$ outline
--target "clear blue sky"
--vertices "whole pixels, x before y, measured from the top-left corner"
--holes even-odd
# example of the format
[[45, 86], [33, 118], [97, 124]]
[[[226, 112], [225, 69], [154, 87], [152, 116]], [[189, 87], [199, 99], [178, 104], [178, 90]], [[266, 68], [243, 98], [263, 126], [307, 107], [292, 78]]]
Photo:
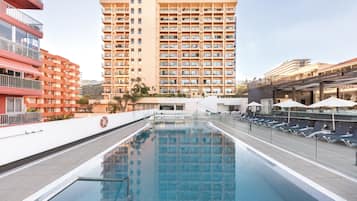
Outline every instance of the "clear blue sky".
[[[265, 72], [286, 60], [297, 58], [310, 58], [314, 61], [336, 63], [357, 56], [357, 0], [240, 0], [238, 8], [238, 44], [237, 77], [241, 79], [259, 77]], [[44, 38], [41, 43], [42, 47], [55, 54], [61, 55], [81, 65], [82, 77], [86, 79], [101, 79], [101, 10], [98, 0], [44, 0], [45, 6], [44, 11], [31, 12], [32, 15], [44, 23]]]

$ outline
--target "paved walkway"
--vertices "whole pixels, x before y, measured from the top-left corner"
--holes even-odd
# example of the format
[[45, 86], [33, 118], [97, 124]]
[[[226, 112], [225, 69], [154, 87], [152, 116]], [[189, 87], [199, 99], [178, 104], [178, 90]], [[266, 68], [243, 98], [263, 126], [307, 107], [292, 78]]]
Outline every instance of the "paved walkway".
[[318, 184], [332, 192], [347, 200], [351, 200], [352, 201], [357, 200], [357, 182], [348, 179], [325, 169], [315, 164], [294, 156], [291, 154], [280, 150], [268, 144], [258, 140], [253, 136], [253, 137], [249, 135], [245, 132], [239, 130], [225, 123], [218, 121], [213, 120], [212, 122], [218, 127], [227, 132], [231, 134], [247, 144], [267, 155], [273, 158], [293, 170]]
[[59, 154], [55, 154], [54, 157], [49, 157], [34, 165], [27, 167], [26, 166], [18, 171], [11, 174], [7, 173], [0, 175], [0, 201], [18, 201], [22, 200], [36, 192], [45, 186], [59, 178], [101, 152], [114, 145], [129, 135], [146, 125], [146, 119], [135, 123], [113, 131], [102, 136], [94, 139], [83, 144], [78, 145]]

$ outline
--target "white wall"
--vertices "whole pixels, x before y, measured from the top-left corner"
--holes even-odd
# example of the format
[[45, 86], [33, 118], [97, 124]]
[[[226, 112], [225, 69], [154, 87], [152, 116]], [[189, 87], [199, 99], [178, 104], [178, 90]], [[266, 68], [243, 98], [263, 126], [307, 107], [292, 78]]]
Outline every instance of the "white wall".
[[188, 98], [166, 97], [146, 97], [139, 100], [138, 103], [143, 104], [180, 104], [184, 105], [185, 112], [189, 112], [193, 113], [197, 111], [201, 113], [208, 111], [215, 113], [220, 112], [229, 111], [229, 105], [233, 105], [238, 106], [242, 112], [245, 112], [248, 102], [248, 98], [219, 98], [216, 96], [210, 96], [203, 98]]
[[[147, 117], [153, 114], [155, 110], [147, 110], [143, 111], [139, 111], [107, 115], [103, 115], [92, 117], [66, 120], [42, 123], [27, 125], [23, 125], [10, 127], [0, 128], [0, 166], [12, 162], [40, 153], [75, 141], [106, 131], [134, 121]], [[109, 119], [107, 127], [103, 128], [100, 125], [100, 121], [103, 116], [105, 116]], [[32, 132], [36, 132], [32, 134], [22, 135], [25, 133], [30, 133]]]

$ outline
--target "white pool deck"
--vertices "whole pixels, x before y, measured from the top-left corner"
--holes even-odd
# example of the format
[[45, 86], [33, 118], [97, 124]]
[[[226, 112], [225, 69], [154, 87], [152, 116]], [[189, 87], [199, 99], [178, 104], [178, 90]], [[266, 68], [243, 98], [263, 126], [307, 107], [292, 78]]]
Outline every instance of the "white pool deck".
[[[26, 198], [52, 182], [59, 178], [109, 147], [115, 145], [117, 142], [145, 126], [148, 120], [143, 120], [108, 133], [104, 135], [84, 143], [31, 163], [0, 175], [0, 201], [18, 201]], [[357, 184], [356, 180], [346, 178], [333, 171], [328, 170], [320, 165], [308, 160], [302, 158], [249, 135], [230, 126], [217, 121], [212, 120], [212, 123], [221, 129], [257, 150], [272, 158], [330, 191], [347, 200], [357, 200]]]

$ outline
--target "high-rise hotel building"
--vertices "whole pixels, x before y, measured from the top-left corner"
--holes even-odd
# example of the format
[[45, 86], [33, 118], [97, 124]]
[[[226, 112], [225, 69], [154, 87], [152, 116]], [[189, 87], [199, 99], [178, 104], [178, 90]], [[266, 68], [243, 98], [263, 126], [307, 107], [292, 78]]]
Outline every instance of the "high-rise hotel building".
[[237, 0], [100, 0], [103, 10], [103, 45], [104, 91], [103, 95], [105, 99], [110, 99], [129, 90], [134, 80], [138, 77], [151, 88], [153, 93], [168, 94], [211, 95], [226, 96], [233, 95], [235, 91], [235, 66], [236, 22], [235, 13]]
[[41, 0], [0, 0], [0, 126], [24, 123], [31, 123], [35, 121], [40, 121], [41, 117], [41, 113], [28, 113], [24, 104], [24, 96], [40, 96], [42, 93], [42, 85], [40, 80], [41, 74], [38, 69], [42, 64], [40, 54], [40, 44], [39, 39], [43, 36], [41, 23], [23, 11], [25, 9], [32, 9], [43, 10], [43, 4]]

